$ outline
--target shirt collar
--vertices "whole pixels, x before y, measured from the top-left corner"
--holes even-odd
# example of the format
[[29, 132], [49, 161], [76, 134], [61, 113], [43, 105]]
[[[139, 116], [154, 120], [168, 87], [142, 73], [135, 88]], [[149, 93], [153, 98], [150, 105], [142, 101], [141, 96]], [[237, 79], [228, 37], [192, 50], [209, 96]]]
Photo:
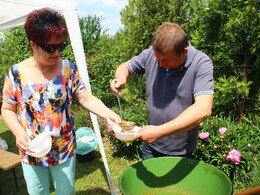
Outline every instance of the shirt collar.
[[187, 56], [185, 61], [183, 65], [185, 68], [188, 68], [191, 64], [195, 55], [195, 49], [191, 44], [189, 41], [189, 46]]
[[191, 64], [195, 55], [195, 48], [191, 45], [190, 41], [189, 44], [188, 51], [185, 62], [179, 67], [178, 68], [173, 70], [172, 72], [173, 74], [177, 74], [185, 69], [187, 69]]

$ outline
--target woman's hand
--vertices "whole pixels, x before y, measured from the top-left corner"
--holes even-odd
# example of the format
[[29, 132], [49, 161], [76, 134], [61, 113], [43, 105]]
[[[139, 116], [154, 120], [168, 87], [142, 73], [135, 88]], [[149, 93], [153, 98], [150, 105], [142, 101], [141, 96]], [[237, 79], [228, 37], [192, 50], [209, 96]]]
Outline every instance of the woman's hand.
[[31, 143], [31, 141], [30, 136], [24, 131], [22, 132], [20, 132], [16, 134], [16, 145], [18, 148], [20, 152], [24, 154], [26, 151], [28, 146], [29, 147]]
[[121, 122], [122, 122], [122, 121], [121, 117], [112, 111], [109, 111], [106, 116], [105, 118], [109, 126], [115, 125]]

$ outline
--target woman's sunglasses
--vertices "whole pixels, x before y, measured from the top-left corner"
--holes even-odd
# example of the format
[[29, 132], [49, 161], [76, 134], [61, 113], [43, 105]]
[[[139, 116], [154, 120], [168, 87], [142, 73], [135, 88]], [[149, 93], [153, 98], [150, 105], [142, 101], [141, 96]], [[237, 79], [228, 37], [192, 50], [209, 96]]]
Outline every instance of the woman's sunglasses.
[[37, 43], [37, 45], [39, 45], [45, 52], [50, 53], [54, 53], [58, 48], [58, 51], [63, 51], [66, 46], [66, 42], [62, 41], [64, 42], [62, 42], [59, 44], [49, 44]]

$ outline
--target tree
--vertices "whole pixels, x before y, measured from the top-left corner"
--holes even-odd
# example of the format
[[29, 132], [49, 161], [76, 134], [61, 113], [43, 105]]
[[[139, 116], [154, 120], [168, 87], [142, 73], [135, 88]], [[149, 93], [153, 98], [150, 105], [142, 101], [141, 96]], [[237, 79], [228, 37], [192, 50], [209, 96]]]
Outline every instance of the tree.
[[79, 18], [79, 21], [81, 32], [84, 48], [84, 50], [87, 58], [88, 57], [92, 56], [98, 53], [99, 49], [99, 43], [102, 33], [102, 27], [101, 25], [102, 17], [94, 16], [90, 16]]
[[123, 33], [122, 35], [124, 39], [123, 46], [122, 50], [126, 53], [128, 58], [129, 58], [140, 53], [143, 49], [147, 48], [151, 45], [151, 41], [154, 31], [162, 24], [166, 22], [173, 22], [177, 23], [181, 25], [186, 23], [188, 19], [186, 16], [186, 8], [188, 0], [179, 1], [177, 0], [131, 0], [127, 6], [121, 11], [121, 19], [124, 26]]
[[[260, 72], [259, 63], [259, 26], [259, 1], [255, 0], [250, 0], [246, 1], [242, 0], [222, 0], [218, 1], [210, 0], [205, 1], [201, 0], [195, 0], [189, 5], [191, 16], [189, 31], [191, 38], [191, 42], [210, 56], [214, 64], [215, 74], [215, 78], [222, 78], [226, 76], [241, 76], [240, 80], [246, 83], [250, 81], [254, 83], [250, 87], [250, 95], [252, 99], [258, 99], [259, 95], [259, 76]], [[242, 99], [239, 99], [238, 123], [242, 121], [243, 114], [246, 102], [247, 107], [255, 107], [251, 104], [259, 104], [259, 102], [246, 101], [248, 97], [248, 95]], [[250, 86], [246, 84], [245, 86]], [[238, 102], [233, 102], [237, 104]]]

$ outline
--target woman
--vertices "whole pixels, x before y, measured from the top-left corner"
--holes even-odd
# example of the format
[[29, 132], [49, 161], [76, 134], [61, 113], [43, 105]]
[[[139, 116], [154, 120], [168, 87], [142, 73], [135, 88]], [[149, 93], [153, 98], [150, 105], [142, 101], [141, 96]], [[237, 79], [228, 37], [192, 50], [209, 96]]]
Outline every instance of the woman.
[[[3, 94], [2, 117], [7, 126], [12, 132], [16, 138], [16, 144], [19, 150], [24, 174], [29, 194], [38, 194], [42, 195], [49, 194], [49, 177], [51, 174], [57, 195], [74, 194], [75, 168], [75, 148], [76, 142], [74, 128], [74, 118], [71, 109], [72, 99], [74, 95], [81, 105], [85, 108], [101, 117], [105, 118], [110, 125], [120, 122], [120, 117], [108, 108], [97, 98], [91, 95], [84, 85], [78, 73], [77, 69], [71, 61], [61, 59], [61, 52], [65, 47], [64, 38], [67, 37], [68, 33], [64, 20], [56, 11], [46, 8], [31, 12], [26, 19], [25, 28], [26, 33], [33, 56], [19, 63], [12, 66], [5, 79]], [[49, 131], [52, 136], [52, 147], [49, 153], [40, 158], [29, 155], [26, 152], [31, 143], [31, 140], [44, 131]]]

